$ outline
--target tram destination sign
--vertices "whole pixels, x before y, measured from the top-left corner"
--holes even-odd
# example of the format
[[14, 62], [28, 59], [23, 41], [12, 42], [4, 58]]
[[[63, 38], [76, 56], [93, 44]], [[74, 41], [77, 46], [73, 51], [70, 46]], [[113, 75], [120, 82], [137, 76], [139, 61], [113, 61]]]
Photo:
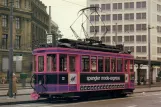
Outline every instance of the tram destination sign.
[[103, 83], [114, 83], [125, 82], [125, 75], [123, 74], [80, 74], [80, 83], [83, 83], [81, 84], [86, 83], [90, 83], [94, 84]]

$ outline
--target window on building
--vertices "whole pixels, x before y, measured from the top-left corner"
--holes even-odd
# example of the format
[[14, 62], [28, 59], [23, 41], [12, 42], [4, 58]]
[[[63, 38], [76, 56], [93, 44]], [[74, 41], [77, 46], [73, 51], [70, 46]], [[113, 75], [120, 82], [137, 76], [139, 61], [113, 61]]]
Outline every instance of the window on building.
[[113, 3], [113, 10], [119, 9], [120, 11], [122, 8], [122, 3]]
[[110, 21], [111, 19], [111, 15], [106, 15], [106, 21]]
[[107, 43], [110, 43], [111, 41], [111, 37], [107, 36], [105, 40], [106, 40]]
[[124, 15], [124, 19], [127, 20], [134, 20], [134, 13], [128, 13]]
[[161, 22], [161, 16], [159, 15], [157, 15], [157, 21], [160, 22]]
[[22, 60], [16, 60], [16, 72], [22, 72]]
[[157, 11], [160, 12], [161, 12], [161, 5], [157, 4]]
[[104, 31], [110, 32], [111, 30], [111, 26], [109, 25], [107, 26], [101, 26], [101, 32], [106, 32]]
[[8, 35], [7, 34], [3, 34], [2, 37], [2, 49], [7, 49], [8, 48], [7, 44], [8, 46]]
[[128, 25], [124, 25], [124, 32], [134, 32], [134, 24], [130, 24]]
[[90, 26], [90, 31], [91, 33], [98, 32], [99, 32], [99, 26]]
[[17, 35], [16, 34], [15, 41], [15, 47], [16, 49], [20, 49], [21, 45], [21, 36]]
[[146, 46], [136, 46], [136, 52], [145, 53], [147, 52]]
[[3, 57], [2, 60], [2, 70], [3, 72], [7, 72], [9, 69], [9, 61], [8, 57]]
[[136, 13], [136, 19], [146, 19], [146, 13]]
[[67, 70], [67, 55], [65, 54], [60, 54], [59, 59], [59, 71], [62, 72], [66, 72]]
[[82, 72], [89, 72], [90, 68], [89, 70], [90, 66], [90, 57], [88, 56], [82, 56], [82, 63], [81, 61], [82, 68]]
[[[114, 25], [113, 26], [113, 32], [115, 32], [116, 30], [117, 29], [117, 33], [118, 32], [122, 32], [122, 25], [116, 25], [118, 26]], [[116, 28], [116, 27], [117, 27], [117, 28]]]
[[146, 35], [136, 35], [136, 41], [139, 42], [146, 42]]
[[20, 18], [18, 17], [16, 17], [16, 29], [20, 29]]
[[19, 2], [22, 0], [16, 0], [15, 2], [15, 6], [16, 8], [20, 8], [21, 3]]
[[105, 58], [105, 72], [110, 72], [110, 58]]
[[56, 65], [57, 67], [56, 62], [56, 54], [48, 54], [47, 57], [47, 72], [51, 72], [56, 71]]
[[104, 21], [110, 21], [111, 20], [111, 16], [109, 14], [107, 15], [101, 15], [101, 20]]
[[4, 6], [8, 6], [8, 0], [3, 0], [2, 3]]
[[29, 0], [25, 0], [25, 8], [27, 8], [27, 1]]
[[90, 15], [90, 21], [94, 21], [94, 15]]
[[146, 24], [136, 24], [136, 31], [145, 31], [147, 29]]
[[159, 53], [160, 55], [161, 51], [161, 47], [157, 47], [157, 53]]
[[[119, 44], [120, 43], [122, 42], [122, 36], [117, 36], [117, 40]], [[113, 41], [116, 41], [115, 36], [113, 36]]]
[[136, 8], [146, 8], [146, 1], [141, 1], [143, 2], [136, 2]]
[[130, 42], [128, 43], [134, 42], [134, 35], [129, 35], [131, 36], [125, 36], [124, 38], [124, 42]]
[[38, 72], [44, 72], [44, 56], [38, 56]]
[[[91, 4], [90, 7], [99, 7], [99, 4]], [[90, 11], [94, 11], [96, 10], [93, 8], [91, 9], [90, 10]], [[97, 10], [100, 8], [95, 9]]]
[[127, 2], [124, 4], [124, 8], [127, 9], [134, 9], [134, 2]]
[[161, 33], [161, 26], [157, 26], [157, 32], [160, 33]]
[[122, 20], [122, 14], [113, 14], [113, 20]]
[[130, 50], [132, 52], [134, 52], [134, 46], [126, 46], [124, 47], [125, 51], [129, 51]]
[[8, 19], [7, 15], [2, 15], [2, 27], [7, 27], [8, 22], [7, 24], [8, 21]]
[[101, 4], [101, 8], [103, 11], [108, 10], [112, 9], [111, 8], [111, 5], [109, 4]]
[[157, 43], [161, 43], [161, 37], [157, 37]]

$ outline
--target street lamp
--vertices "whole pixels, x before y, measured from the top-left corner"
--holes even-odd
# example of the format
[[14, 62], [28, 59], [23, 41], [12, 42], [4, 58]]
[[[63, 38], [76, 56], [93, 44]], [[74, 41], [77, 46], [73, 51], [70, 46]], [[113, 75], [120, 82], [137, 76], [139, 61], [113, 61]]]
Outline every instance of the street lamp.
[[12, 88], [12, 81], [13, 71], [12, 67], [13, 63], [13, 30], [12, 32], [13, 28], [13, 6], [14, 0], [10, 0], [10, 41], [9, 56], [9, 92], [8, 90], [9, 97], [13, 97]]
[[149, 76], [149, 87], [151, 87], [151, 48], [150, 41], [151, 43], [150, 34], [150, 30], [156, 28], [154, 27], [150, 27], [150, 25], [148, 25], [148, 62]]

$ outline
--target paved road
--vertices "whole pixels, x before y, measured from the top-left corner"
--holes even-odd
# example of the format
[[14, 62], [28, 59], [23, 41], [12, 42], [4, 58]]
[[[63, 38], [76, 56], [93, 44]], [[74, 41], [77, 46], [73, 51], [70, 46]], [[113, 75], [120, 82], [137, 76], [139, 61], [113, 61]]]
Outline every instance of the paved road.
[[[124, 98], [112, 99], [108, 99], [94, 100], [83, 102], [71, 102], [67, 103], [63, 101], [59, 101], [55, 102], [56, 101], [48, 102], [36, 102], [38, 103], [32, 102], [34, 103], [28, 102], [23, 103], [25, 104], [21, 104], [9, 105], [0, 105], [3, 107], [160, 107], [161, 105], [161, 92], [153, 92], [149, 93], [141, 93], [135, 94], [131, 96]], [[29, 96], [19, 96], [18, 95], [17, 100], [24, 98], [22, 99], [29, 99]]]

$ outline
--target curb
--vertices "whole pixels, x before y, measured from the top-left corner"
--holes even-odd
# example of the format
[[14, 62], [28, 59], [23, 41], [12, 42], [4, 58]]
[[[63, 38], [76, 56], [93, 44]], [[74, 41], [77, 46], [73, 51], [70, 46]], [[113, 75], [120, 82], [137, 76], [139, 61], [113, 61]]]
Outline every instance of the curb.
[[43, 100], [38, 100], [34, 101], [36, 100], [24, 101], [18, 101], [12, 102], [12, 101], [0, 103], [0, 106], [9, 105], [23, 104], [33, 103], [37, 103], [44, 102], [47, 100], [41, 99]]
[[132, 92], [134, 93], [138, 93], [149, 92], [156, 92], [161, 91], [161, 90], [150, 90], [148, 91], [137, 92]]
[[[31, 87], [28, 87], [24, 88], [18, 88], [18, 90], [29, 89], [33, 89]], [[6, 88], [2, 89], [0, 87], [0, 91], [8, 90], [8, 88], [4, 89]]]
[[[134, 94], [137, 93], [150, 92], [156, 92], [161, 91], [161, 90], [147, 90], [149, 91], [145, 91], [133, 92]], [[28, 95], [32, 94], [30, 93], [26, 93], [22, 94], [17, 94], [17, 96]], [[5, 97], [7, 95], [0, 95], [0, 97]]]

